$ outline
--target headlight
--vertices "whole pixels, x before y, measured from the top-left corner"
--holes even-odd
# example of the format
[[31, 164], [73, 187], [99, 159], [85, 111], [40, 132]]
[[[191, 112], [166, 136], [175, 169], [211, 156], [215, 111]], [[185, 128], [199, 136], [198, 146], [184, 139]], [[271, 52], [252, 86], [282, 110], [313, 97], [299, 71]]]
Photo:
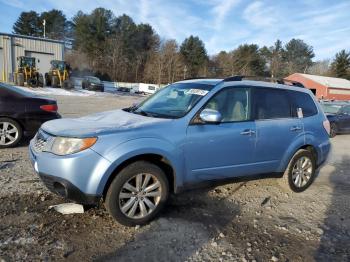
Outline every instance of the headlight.
[[97, 140], [98, 139], [94, 137], [90, 138], [81, 138], [83, 139], [78, 138], [74, 138], [56, 137], [52, 143], [51, 152], [57, 155], [66, 155], [76, 153], [84, 150], [94, 145]]

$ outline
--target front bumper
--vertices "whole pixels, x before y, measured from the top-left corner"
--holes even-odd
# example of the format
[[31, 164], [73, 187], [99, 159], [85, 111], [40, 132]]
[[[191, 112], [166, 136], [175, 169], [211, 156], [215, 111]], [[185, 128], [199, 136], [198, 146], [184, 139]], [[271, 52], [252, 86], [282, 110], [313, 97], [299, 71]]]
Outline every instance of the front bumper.
[[101, 196], [95, 195], [86, 194], [82, 192], [82, 191], [67, 180], [57, 177], [41, 174], [39, 172], [39, 176], [45, 185], [50, 191], [67, 199], [83, 204], [90, 205], [94, 205], [100, 202]]
[[36, 152], [34, 149], [34, 139], [30, 142], [29, 151], [30, 159], [35, 171], [40, 177], [49, 190], [65, 198], [84, 204], [96, 204], [103, 195], [102, 179], [110, 166], [110, 162], [91, 149], [87, 149], [81, 152], [65, 156], [58, 156], [48, 152]]

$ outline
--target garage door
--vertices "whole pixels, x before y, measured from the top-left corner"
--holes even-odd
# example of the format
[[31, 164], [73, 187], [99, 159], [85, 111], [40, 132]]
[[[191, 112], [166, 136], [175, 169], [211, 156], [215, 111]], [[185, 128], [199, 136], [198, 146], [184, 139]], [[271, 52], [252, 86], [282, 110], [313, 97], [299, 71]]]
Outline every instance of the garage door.
[[[43, 74], [43, 75], [49, 71], [50, 69], [50, 61], [54, 59], [54, 55], [53, 54], [39, 53], [30, 51], [26, 51], [25, 54], [26, 56], [35, 57], [36, 59], [36, 65], [38, 69], [39, 67], [39, 72]], [[38, 62], [39, 61], [41, 62]]]
[[4, 70], [3, 72], [4, 68], [4, 60], [3, 53], [3, 49], [0, 49], [0, 81], [4, 81]]

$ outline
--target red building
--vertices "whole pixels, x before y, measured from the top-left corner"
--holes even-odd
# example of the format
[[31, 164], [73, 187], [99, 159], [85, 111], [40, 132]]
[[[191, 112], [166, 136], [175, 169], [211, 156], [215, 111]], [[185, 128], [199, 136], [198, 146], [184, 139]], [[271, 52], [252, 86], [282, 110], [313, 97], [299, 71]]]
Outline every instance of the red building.
[[290, 80], [297, 81], [303, 84], [307, 88], [311, 90], [316, 96], [319, 99], [323, 99], [346, 100], [350, 100], [350, 81], [345, 79], [339, 78], [321, 76], [298, 73], [295, 73], [285, 78], [285, 79]]

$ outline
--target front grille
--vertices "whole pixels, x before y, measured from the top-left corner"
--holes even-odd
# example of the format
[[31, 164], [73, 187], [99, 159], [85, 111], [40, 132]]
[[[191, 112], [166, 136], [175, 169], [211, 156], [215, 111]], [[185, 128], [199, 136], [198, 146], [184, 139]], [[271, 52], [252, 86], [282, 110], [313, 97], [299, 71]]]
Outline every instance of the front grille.
[[34, 150], [37, 152], [42, 152], [47, 142], [47, 141], [42, 138], [41, 138], [37, 136], [34, 142]]
[[36, 152], [40, 152], [44, 151], [45, 148], [49, 140], [50, 136], [42, 131], [40, 130], [35, 137], [34, 142], [34, 143], [33, 147]]

